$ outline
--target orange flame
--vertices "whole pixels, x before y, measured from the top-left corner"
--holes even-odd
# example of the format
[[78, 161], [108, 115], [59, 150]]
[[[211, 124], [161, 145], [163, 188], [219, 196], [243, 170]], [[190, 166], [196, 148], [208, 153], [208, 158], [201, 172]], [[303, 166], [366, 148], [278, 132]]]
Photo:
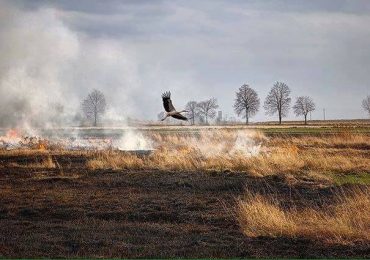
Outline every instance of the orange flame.
[[40, 141], [38, 145], [38, 149], [43, 151], [46, 150], [46, 143], [45, 143], [41, 141]]
[[9, 129], [6, 134], [6, 137], [9, 138], [19, 138], [20, 136], [17, 130], [15, 129]]

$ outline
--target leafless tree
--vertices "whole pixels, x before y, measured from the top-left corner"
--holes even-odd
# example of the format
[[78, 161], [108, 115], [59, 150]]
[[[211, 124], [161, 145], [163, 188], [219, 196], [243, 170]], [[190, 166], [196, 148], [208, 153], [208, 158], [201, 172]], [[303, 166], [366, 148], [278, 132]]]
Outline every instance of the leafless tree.
[[87, 97], [83, 100], [82, 105], [82, 109], [84, 113], [87, 118], [93, 121], [93, 125], [97, 127], [97, 123], [99, 116], [104, 114], [106, 107], [106, 101], [104, 95], [101, 91], [95, 89], [90, 93], [89, 93]]
[[217, 99], [213, 98], [206, 100], [198, 103], [198, 112], [201, 117], [204, 117], [206, 125], [207, 123], [208, 125], [208, 118], [214, 118], [216, 115], [216, 109], [219, 107], [217, 103]]
[[198, 103], [195, 101], [189, 101], [186, 105], [185, 110], [187, 110], [187, 117], [191, 120], [191, 124], [194, 125], [196, 117], [198, 116]]
[[363, 109], [369, 114], [370, 117], [370, 95], [369, 95], [362, 101], [362, 105]]
[[236, 93], [236, 97], [234, 105], [234, 109], [236, 113], [238, 116], [242, 115], [242, 117], [246, 119], [246, 124], [250, 123], [249, 122], [249, 118], [257, 113], [259, 109], [260, 103], [260, 99], [259, 101], [258, 95], [255, 90], [251, 88], [246, 84], [243, 84]]
[[273, 87], [270, 91], [264, 103], [264, 107], [268, 115], [274, 115], [277, 111], [279, 118], [279, 124], [281, 124], [282, 118], [283, 117], [287, 116], [289, 110], [291, 99], [289, 96], [290, 94], [290, 88], [284, 83], [280, 82], [276, 82]]
[[293, 105], [294, 112], [296, 115], [297, 116], [303, 115], [305, 124], [307, 124], [307, 117], [308, 113], [315, 110], [315, 105], [311, 97], [305, 96], [302, 96], [298, 97], [294, 106]]

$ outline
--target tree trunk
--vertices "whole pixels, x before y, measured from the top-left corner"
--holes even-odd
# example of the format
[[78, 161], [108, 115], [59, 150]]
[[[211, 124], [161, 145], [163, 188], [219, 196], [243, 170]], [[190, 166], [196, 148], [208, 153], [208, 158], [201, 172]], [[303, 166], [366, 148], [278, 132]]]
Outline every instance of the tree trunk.
[[279, 123], [281, 126], [282, 122], [282, 117], [280, 112], [279, 114]]
[[249, 121], [249, 110], [247, 106], [245, 107], [246, 117], [246, 125], [248, 125]]
[[304, 124], [307, 125], [307, 114], [305, 114], [304, 117]]

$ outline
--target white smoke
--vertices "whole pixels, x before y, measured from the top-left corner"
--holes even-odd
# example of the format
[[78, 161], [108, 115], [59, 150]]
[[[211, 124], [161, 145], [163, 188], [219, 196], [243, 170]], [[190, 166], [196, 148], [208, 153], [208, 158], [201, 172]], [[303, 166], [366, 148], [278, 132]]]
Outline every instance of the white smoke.
[[249, 132], [247, 132], [237, 131], [236, 136], [236, 138], [232, 147], [230, 151], [229, 152], [230, 155], [241, 154], [247, 156], [255, 156], [259, 154], [261, 150], [261, 146], [262, 144], [260, 140], [256, 140], [256, 139], [253, 133]]
[[266, 137], [259, 132], [251, 131], [247, 131], [237, 130], [229, 132], [223, 131], [218, 131], [201, 131], [199, 135], [182, 137], [179, 138], [179, 143], [185, 145], [190, 148], [194, 149], [200, 155], [206, 158], [219, 157], [217, 156], [230, 157], [239, 156], [248, 157], [255, 156], [259, 154], [263, 149], [262, 144]]
[[151, 150], [153, 149], [153, 145], [151, 141], [142, 134], [128, 130], [123, 135], [119, 140], [114, 142], [112, 145], [120, 150]]
[[134, 53], [115, 41], [106, 39], [92, 39], [80, 33], [76, 33], [63, 23], [61, 17], [64, 13], [52, 8], [41, 8], [37, 10], [27, 11], [12, 7], [8, 2], [0, 2], [0, 125], [4, 127], [49, 127], [57, 125], [72, 125], [71, 121], [80, 111], [80, 102], [93, 88], [101, 89], [106, 96], [108, 102], [107, 115], [108, 120], [124, 120], [125, 116], [134, 110], [134, 105], [131, 97], [139, 83]]

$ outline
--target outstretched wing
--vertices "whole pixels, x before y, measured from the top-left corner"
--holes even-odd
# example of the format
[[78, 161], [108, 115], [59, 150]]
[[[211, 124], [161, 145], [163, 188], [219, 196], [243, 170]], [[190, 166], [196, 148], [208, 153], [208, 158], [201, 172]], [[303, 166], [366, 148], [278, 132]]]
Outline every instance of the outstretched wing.
[[175, 110], [175, 109], [170, 98], [171, 94], [169, 91], [162, 94], [163, 105], [166, 112], [176, 111]]
[[184, 116], [179, 113], [177, 114], [172, 115], [172, 117], [177, 118], [175, 119], [183, 120], [187, 121], [188, 119], [188, 118]]

